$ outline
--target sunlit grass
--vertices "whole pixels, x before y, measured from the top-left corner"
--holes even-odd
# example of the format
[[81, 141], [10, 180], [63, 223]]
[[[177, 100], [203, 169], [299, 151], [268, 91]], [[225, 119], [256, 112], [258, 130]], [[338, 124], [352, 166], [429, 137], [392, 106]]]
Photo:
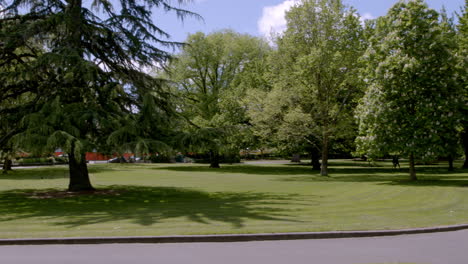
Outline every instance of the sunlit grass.
[[49, 199], [45, 194], [66, 189], [68, 182], [68, 173], [66, 167], [19, 170], [7, 175], [0, 175], [0, 238], [35, 237], [111, 236], [129, 236], [240, 233], [299, 232], [310, 231], [391, 229], [468, 223], [468, 170], [448, 172], [445, 164], [433, 166], [418, 166], [418, 175], [421, 180], [417, 182], [408, 181], [407, 168], [393, 169], [390, 162], [378, 163], [376, 168], [364, 162], [338, 160], [331, 163], [330, 177], [322, 177], [305, 165], [225, 165], [220, 169], [209, 169], [206, 165], [178, 164], [106, 164], [90, 166], [92, 182], [99, 190], [113, 190], [100, 193], [75, 196], [61, 195]]

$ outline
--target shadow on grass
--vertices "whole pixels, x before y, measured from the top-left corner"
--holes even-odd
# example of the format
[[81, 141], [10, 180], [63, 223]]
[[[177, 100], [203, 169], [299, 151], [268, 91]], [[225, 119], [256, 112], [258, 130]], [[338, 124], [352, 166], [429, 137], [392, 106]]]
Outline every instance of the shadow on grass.
[[451, 178], [448, 180], [443, 179], [435, 180], [427, 179], [423, 179], [416, 181], [403, 180], [384, 183], [381, 184], [390, 185], [408, 186], [413, 187], [463, 187], [468, 189], [468, 177], [465, 177], [465, 179], [455, 179]]
[[39, 180], [54, 179], [58, 179], [69, 178], [69, 172], [68, 167], [49, 167], [47, 168], [42, 168], [20, 169], [15, 169], [7, 174], [0, 174], [0, 180], [4, 179], [11, 180]]
[[[329, 160], [329, 166], [335, 166], [356, 167], [368, 167], [366, 168], [373, 167], [382, 167], [382, 166], [379, 161], [379, 164], [375, 164], [363, 161], [343, 160]], [[304, 161], [300, 163], [287, 163], [283, 165], [290, 166], [303, 166], [312, 167], [312, 164], [309, 162], [304, 162]], [[391, 166], [391, 162], [387, 164], [389, 165], [387, 166]]]
[[[112, 186], [113, 194], [93, 194], [57, 198], [38, 198], [34, 194], [38, 190], [17, 190], [0, 192], [0, 222], [18, 219], [42, 217], [56, 219], [60, 219], [58, 225], [69, 227], [75, 227], [85, 225], [123, 220], [130, 220], [136, 224], [144, 226], [149, 226], [164, 220], [184, 217], [192, 222], [210, 224], [214, 221], [229, 223], [234, 227], [239, 228], [243, 226], [243, 222], [248, 219], [278, 221], [295, 221], [288, 218], [286, 211], [275, 207], [281, 204], [288, 204], [294, 200], [294, 196], [288, 195], [274, 195], [262, 193], [210, 193], [183, 188], [163, 187]], [[41, 190], [50, 192], [53, 190]]]
[[[249, 174], [262, 175], [280, 175], [289, 176], [293, 175], [318, 176], [320, 171], [314, 171], [308, 166], [300, 164], [288, 164], [286, 165], [269, 165], [265, 166], [259, 165], [225, 165], [219, 169], [215, 169], [204, 166], [172, 166], [152, 168], [155, 170], [165, 170], [181, 172], [194, 172], [217, 173]], [[339, 176], [346, 175], [345, 178], [353, 179], [352, 175], [356, 175], [360, 178], [365, 175], [369, 179], [384, 180], [388, 178], [393, 178], [408, 174], [408, 168], [403, 166], [399, 169], [393, 169], [389, 163], [388, 166], [370, 167], [363, 164], [337, 163], [333, 162], [329, 168], [329, 173], [332, 178], [344, 178]], [[417, 173], [422, 175], [447, 176], [455, 176], [468, 171], [459, 169], [451, 172], [445, 167], [425, 165], [417, 167]], [[328, 179], [331, 177], [319, 177]], [[464, 175], [468, 178], [468, 173]]]
[[[21, 169], [14, 169], [6, 174], [2, 174], [0, 171], [0, 180], [4, 179], [13, 180], [37, 180], [58, 179], [69, 178], [69, 170], [68, 166], [61, 166], [59, 167], [33, 168]], [[115, 171], [131, 171], [136, 168], [125, 167], [125, 165], [119, 166], [121, 165], [113, 166], [98, 165], [96, 166], [88, 166], [88, 170], [90, 174], [95, 174], [108, 172]]]
[[371, 182], [379, 184], [392, 185], [408, 186], [419, 187], [426, 187], [430, 186], [439, 187], [468, 187], [468, 177], [449, 177], [445, 178], [441, 177], [419, 176], [419, 180], [413, 181], [408, 180], [408, 176], [399, 176], [401, 175], [393, 176], [378, 176], [356, 175], [351, 176], [343, 176], [321, 177], [322, 176], [308, 177], [302, 176], [283, 178], [279, 178], [275, 179], [276, 181], [291, 182], [335, 182], [358, 183]]
[[245, 174], [268, 175], [288, 175], [311, 174], [318, 174], [318, 172], [311, 169], [311, 168], [298, 165], [294, 166], [286, 166], [270, 165], [266, 166], [252, 165], [222, 165], [222, 167], [217, 169], [210, 168], [207, 166], [178, 166], [158, 167], [153, 170], [165, 170], [181, 172], [194, 172], [217, 173], [230, 173]]
[[293, 182], [364, 182], [380, 182], [392, 185], [423, 186], [454, 187], [464, 187], [468, 186], [468, 170], [459, 169], [449, 172], [446, 166], [428, 165], [421, 165], [417, 166], [418, 181], [409, 181], [409, 170], [403, 163], [401, 168], [397, 169], [392, 168], [391, 162], [380, 162], [379, 167], [369, 167], [365, 162], [339, 162], [333, 161], [329, 169], [330, 177], [319, 176], [319, 172], [313, 170], [308, 166], [301, 164], [273, 165], [264, 166], [252, 165], [236, 165], [224, 166], [220, 169], [212, 169], [207, 167], [197, 166], [177, 166], [154, 168], [157, 170], [167, 170], [183, 172], [229, 173], [237, 173], [257, 175], [269, 175], [278, 176], [272, 181]]
[[391, 168], [363, 168], [357, 167], [335, 168], [331, 167], [329, 171], [330, 177], [325, 177], [316, 175], [306, 176], [302, 175], [282, 177], [277, 177], [275, 181], [292, 182], [353, 182], [357, 183], [364, 182], [373, 182], [381, 184], [394, 185], [414, 186], [415, 187], [433, 186], [438, 187], [468, 187], [468, 170], [457, 170], [450, 172], [445, 167], [421, 166], [417, 170], [418, 181], [410, 181], [408, 168], [395, 169]]

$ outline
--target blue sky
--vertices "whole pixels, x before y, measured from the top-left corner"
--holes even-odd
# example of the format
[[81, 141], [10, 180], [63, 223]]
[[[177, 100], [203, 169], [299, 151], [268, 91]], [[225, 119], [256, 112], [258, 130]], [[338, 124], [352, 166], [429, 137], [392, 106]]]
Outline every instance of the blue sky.
[[[284, 26], [284, 20], [283, 16], [284, 12], [295, 0], [193, 0], [191, 3], [181, 7], [200, 14], [204, 18], [204, 22], [193, 18], [187, 18], [184, 22], [178, 21], [174, 14], [157, 14], [155, 23], [165, 30], [172, 36], [170, 40], [175, 41], [184, 41], [189, 33], [194, 33], [198, 31], [209, 33], [217, 30], [229, 28], [241, 33], [246, 33], [257, 36], [263, 36], [268, 35], [272, 31], [280, 31]], [[363, 18], [374, 18], [385, 14], [389, 8], [397, 2], [397, 0], [343, 0], [345, 4], [350, 5], [357, 9]], [[464, 0], [425, 0], [429, 7], [440, 10], [444, 5], [450, 15], [456, 10], [458, 12], [464, 4]]]

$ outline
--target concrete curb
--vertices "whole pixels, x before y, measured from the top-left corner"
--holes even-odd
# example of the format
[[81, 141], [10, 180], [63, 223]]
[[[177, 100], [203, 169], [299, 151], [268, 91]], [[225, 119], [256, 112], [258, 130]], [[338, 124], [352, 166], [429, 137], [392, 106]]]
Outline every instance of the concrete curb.
[[390, 236], [429, 233], [454, 231], [468, 229], [468, 224], [463, 225], [443, 226], [439, 227], [410, 229], [392, 230], [362, 231], [343, 231], [321, 232], [282, 233], [243, 234], [206, 235], [170, 236], [154, 236], [132, 237], [94, 237], [60, 238], [45, 238], [23, 239], [0, 239], [0, 245], [41, 245], [64, 244], [100, 244], [123, 243], [188, 243], [195, 242], [199, 243], [208, 242], [237, 242], [260, 241], [283, 240], [314, 239], [351, 238]]

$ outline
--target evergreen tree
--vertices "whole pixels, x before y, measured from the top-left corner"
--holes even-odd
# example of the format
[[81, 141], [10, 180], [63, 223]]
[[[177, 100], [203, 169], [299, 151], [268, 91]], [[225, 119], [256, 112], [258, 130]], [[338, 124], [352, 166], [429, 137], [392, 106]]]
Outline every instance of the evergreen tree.
[[[1, 61], [8, 65], [15, 63], [22, 66], [7, 72], [2, 72], [0, 77], [1, 83], [2, 104], [6, 97], [14, 99], [27, 95], [29, 99], [27, 112], [20, 122], [24, 125], [24, 131], [16, 136], [16, 141], [30, 149], [38, 152], [49, 151], [61, 146], [69, 155], [70, 180], [69, 191], [93, 190], [88, 174], [84, 152], [94, 150], [106, 142], [109, 135], [120, 127], [123, 121], [132, 119], [135, 113], [141, 112], [144, 104], [155, 106], [156, 112], [169, 110], [166, 106], [167, 96], [160, 81], [142, 72], [141, 68], [164, 64], [172, 56], [162, 48], [173, 47], [180, 44], [166, 41], [169, 35], [152, 22], [153, 11], [158, 8], [174, 12], [181, 18], [194, 14], [171, 5], [170, 0], [121, 0], [116, 3], [105, 0], [94, 0], [90, 5], [81, 0], [47, 0], [41, 1], [25, 0], [0, 1], [0, 5], [4, 7], [0, 12], [1, 42]], [[29, 51], [20, 55], [19, 50]], [[176, 2], [182, 4], [187, 1], [180, 0]]]

